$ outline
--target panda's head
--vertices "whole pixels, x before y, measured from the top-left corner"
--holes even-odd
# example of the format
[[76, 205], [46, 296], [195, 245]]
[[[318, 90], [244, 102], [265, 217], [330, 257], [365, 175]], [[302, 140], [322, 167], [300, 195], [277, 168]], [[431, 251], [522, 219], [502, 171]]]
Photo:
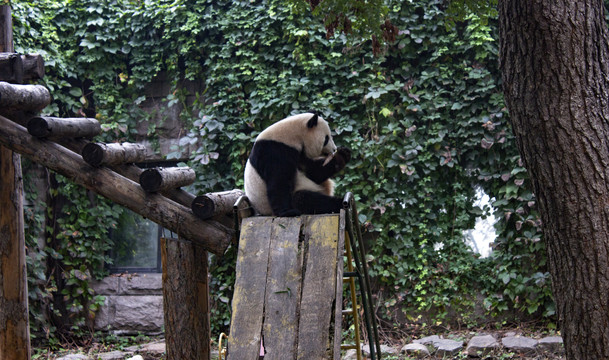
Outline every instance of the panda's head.
[[304, 155], [311, 159], [327, 156], [336, 152], [337, 148], [332, 138], [329, 124], [322, 118], [314, 113], [304, 113], [288, 117], [272, 125], [259, 134], [257, 140], [271, 140], [283, 143], [304, 153]]
[[308, 158], [314, 159], [322, 156], [326, 156], [336, 153], [337, 148], [333, 141], [329, 124], [322, 118], [315, 114], [313, 114], [306, 122], [306, 132], [304, 133], [303, 144], [303, 150]]

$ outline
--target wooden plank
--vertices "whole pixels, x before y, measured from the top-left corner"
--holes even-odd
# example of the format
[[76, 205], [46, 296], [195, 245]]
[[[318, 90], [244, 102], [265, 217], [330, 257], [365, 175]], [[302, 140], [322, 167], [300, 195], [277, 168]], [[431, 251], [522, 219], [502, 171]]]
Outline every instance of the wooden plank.
[[330, 342], [330, 332], [336, 287], [335, 283], [337, 280], [336, 276], [339, 221], [339, 215], [330, 215], [326, 216], [309, 216], [305, 218], [305, 224], [304, 233], [306, 242], [308, 238], [308, 250], [305, 260], [306, 268], [303, 283], [298, 340], [298, 359], [316, 360], [332, 358], [334, 346]]
[[265, 289], [273, 217], [251, 217], [243, 220], [242, 224], [236, 270], [237, 275], [232, 303], [232, 317], [228, 345], [228, 360], [258, 360], [259, 354], [264, 309]]
[[295, 359], [297, 347], [296, 341], [298, 332], [298, 320], [301, 290], [303, 257], [303, 253], [300, 248], [300, 234], [302, 222], [300, 217], [293, 218], [275, 218], [271, 241], [269, 268], [266, 287], [265, 314], [263, 337], [266, 352], [264, 360], [274, 360]]

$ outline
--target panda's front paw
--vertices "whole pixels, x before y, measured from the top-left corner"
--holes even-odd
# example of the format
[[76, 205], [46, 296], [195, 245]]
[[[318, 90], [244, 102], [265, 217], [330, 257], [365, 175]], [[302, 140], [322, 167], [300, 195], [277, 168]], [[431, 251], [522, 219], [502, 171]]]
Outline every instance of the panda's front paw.
[[335, 162], [335, 168], [337, 172], [343, 169], [348, 162], [350, 161], [351, 157], [351, 150], [345, 147], [340, 147], [334, 156]]
[[300, 216], [301, 214], [301, 212], [299, 210], [295, 209], [287, 209], [289, 210], [284, 210], [278, 213], [277, 216], [282, 217], [293, 217]]

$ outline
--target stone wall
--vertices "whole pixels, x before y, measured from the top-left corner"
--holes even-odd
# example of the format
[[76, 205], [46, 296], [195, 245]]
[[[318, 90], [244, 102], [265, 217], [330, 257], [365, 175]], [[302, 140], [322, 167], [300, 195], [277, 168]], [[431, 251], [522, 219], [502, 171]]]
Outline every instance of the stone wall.
[[[117, 333], [134, 333], [157, 334], [163, 332], [163, 303], [161, 274], [148, 273], [144, 274], [112, 275], [99, 282], [95, 282], [92, 286], [96, 293], [105, 297], [105, 304], [96, 315], [95, 326], [97, 330], [111, 331]], [[161, 161], [178, 146], [180, 140], [186, 132], [185, 125], [179, 115], [189, 107], [197, 100], [197, 95], [203, 92], [204, 81], [180, 81], [178, 87], [187, 90], [188, 95], [183, 103], [176, 103], [169, 107], [166, 98], [171, 92], [171, 81], [165, 73], [161, 73], [145, 87], [144, 94], [146, 98], [138, 107], [143, 111], [138, 114], [134, 112], [135, 116], [141, 117], [137, 124], [136, 142], [148, 146], [151, 152], [155, 152], [154, 161]], [[190, 148], [181, 148], [182, 156], [181, 160], [185, 160], [197, 145], [190, 145]], [[152, 137], [158, 140], [154, 145], [148, 141]]]
[[96, 281], [91, 284], [96, 293], [105, 297], [104, 305], [96, 315], [94, 329], [122, 334], [131, 334], [142, 333], [151, 335], [163, 333], [163, 307], [162, 284], [162, 274], [156, 273], [144, 274], [112, 275], [100, 281]]

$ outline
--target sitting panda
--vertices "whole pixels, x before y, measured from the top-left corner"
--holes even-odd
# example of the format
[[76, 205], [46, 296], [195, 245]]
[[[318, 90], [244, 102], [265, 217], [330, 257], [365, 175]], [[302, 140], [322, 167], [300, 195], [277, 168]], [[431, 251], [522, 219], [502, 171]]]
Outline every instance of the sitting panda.
[[342, 199], [333, 196], [334, 184], [330, 178], [345, 167], [351, 155], [348, 148], [337, 148], [332, 139], [328, 123], [316, 113], [304, 113], [285, 118], [262, 131], [256, 139], [246, 165], [244, 179], [245, 194], [259, 214], [286, 217], [304, 214], [337, 213], [342, 207]]

